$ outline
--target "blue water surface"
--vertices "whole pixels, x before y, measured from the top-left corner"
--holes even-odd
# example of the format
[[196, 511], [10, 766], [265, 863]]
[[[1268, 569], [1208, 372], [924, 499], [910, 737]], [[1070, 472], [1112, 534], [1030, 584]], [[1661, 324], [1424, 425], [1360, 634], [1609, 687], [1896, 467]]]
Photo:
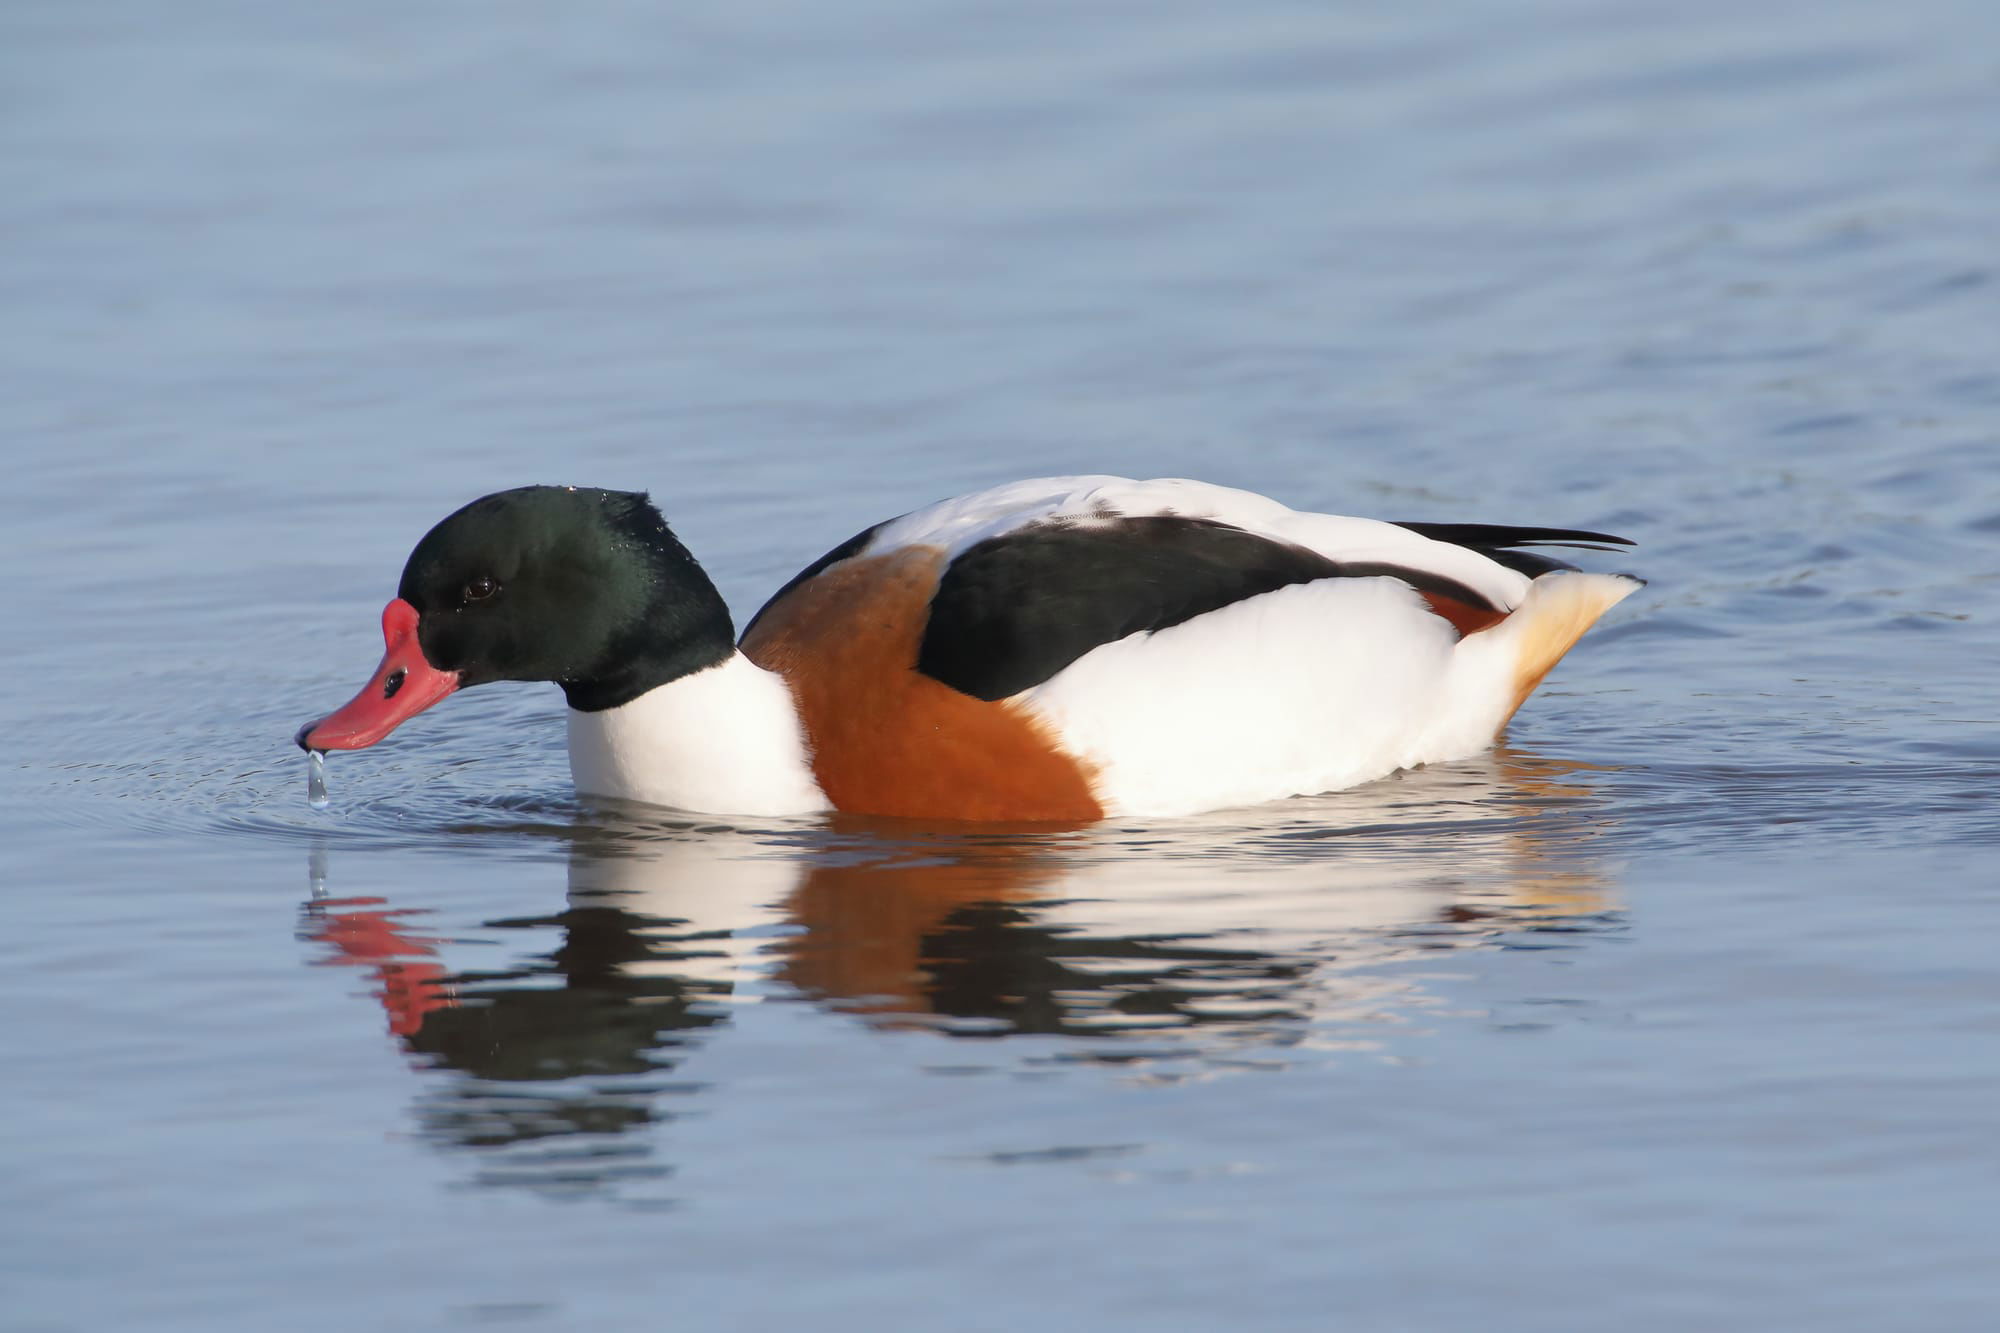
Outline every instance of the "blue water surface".
[[[848, 1329], [1983, 1329], [1992, 1323], [2000, 982], [1994, 964], [2000, 641], [2000, 9], [1970, 0], [1788, 5], [1463, 0], [1427, 5], [1049, 3], [288, 5], [20, 0], [0, 11], [0, 427], [8, 464], [0, 981], [0, 1325], [10, 1330]], [[1591, 561], [1650, 579], [1567, 659], [1491, 755], [1255, 810], [1070, 830], [983, 830], [859, 820], [737, 821], [578, 805], [567, 788], [558, 694], [541, 686], [470, 691], [365, 754], [333, 756], [331, 810], [310, 811], [293, 729], [351, 694], [377, 656], [376, 618], [414, 538], [467, 498], [531, 481], [650, 489], [742, 617], [801, 565], [866, 524], [946, 495], [1023, 475], [1196, 475], [1337, 513], [1597, 527], [1641, 544]]]

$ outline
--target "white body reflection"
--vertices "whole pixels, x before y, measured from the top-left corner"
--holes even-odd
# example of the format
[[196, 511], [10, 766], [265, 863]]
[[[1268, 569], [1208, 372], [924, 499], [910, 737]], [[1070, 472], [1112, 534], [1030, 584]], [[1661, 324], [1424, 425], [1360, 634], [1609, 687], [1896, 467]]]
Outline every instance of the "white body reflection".
[[[598, 833], [573, 842], [568, 885], [572, 904], [611, 904], [661, 924], [648, 930], [663, 953], [629, 965], [635, 973], [673, 974], [731, 988], [744, 999], [797, 994], [883, 1017], [952, 1019], [938, 992], [940, 970], [974, 961], [936, 952], [983, 914], [1003, 912], [1016, 934], [1032, 932], [1070, 968], [1106, 978], [1054, 997], [1084, 1014], [1134, 970], [1119, 958], [1141, 943], [1212, 1001], [1189, 1000], [1191, 1014], [1222, 1014], [1231, 1000], [1175, 951], [1286, 960], [1301, 969], [1291, 999], [1304, 1017], [1339, 991], [1350, 1000], [1353, 973], [1436, 948], [1440, 938], [1600, 914], [1611, 905], [1601, 869], [1589, 855], [1587, 818], [1562, 819], [1586, 794], [1555, 766], [1504, 751], [1326, 796], [1184, 819], [1055, 831], [922, 828], [888, 821], [847, 820], [790, 828], [678, 824], [657, 812], [623, 808]], [[1007, 931], [990, 918], [984, 948], [1005, 953]], [[1093, 960], [1088, 941], [1103, 941], [1112, 953]]]
[[[393, 905], [329, 900], [314, 909], [312, 934], [349, 962], [373, 967], [394, 1035], [450, 1083], [424, 1087], [417, 1113], [428, 1134], [447, 1146], [510, 1149], [486, 1180], [598, 1184], [641, 1169], [648, 1152], [630, 1131], [671, 1116], [699, 1087], [700, 1049], [756, 1019], [758, 1004], [807, 1002], [877, 1027], [990, 1038], [1018, 1033], [1076, 1039], [1075, 1059], [1241, 1060], [1247, 1048], [1382, 1046], [1433, 1004], [1411, 959], [1545, 931], [1574, 937], [1604, 928], [1613, 901], [1605, 870], [1591, 850], [1600, 819], [1574, 769], [1504, 751], [1335, 794], [1195, 818], [1067, 829], [948, 828], [839, 818], [741, 827], [633, 807], [605, 809], [570, 829], [566, 904], [532, 920], [485, 922], [481, 949], [421, 937]], [[528, 929], [544, 951], [495, 958], [493, 930]], [[549, 1160], [524, 1166], [524, 1143]]]

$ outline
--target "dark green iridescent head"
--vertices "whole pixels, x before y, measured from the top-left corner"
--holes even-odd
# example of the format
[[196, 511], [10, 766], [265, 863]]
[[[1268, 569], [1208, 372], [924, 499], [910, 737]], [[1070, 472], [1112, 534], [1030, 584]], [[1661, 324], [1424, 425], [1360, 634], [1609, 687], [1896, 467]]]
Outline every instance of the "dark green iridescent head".
[[425, 658], [438, 670], [459, 673], [462, 687], [499, 680], [550, 680], [562, 685], [571, 706], [588, 712], [618, 706], [656, 686], [723, 662], [733, 650], [733, 624], [720, 595], [645, 494], [588, 488], [533, 486], [498, 492], [474, 501], [441, 521], [416, 545], [402, 574], [398, 595], [418, 611], [418, 638]]

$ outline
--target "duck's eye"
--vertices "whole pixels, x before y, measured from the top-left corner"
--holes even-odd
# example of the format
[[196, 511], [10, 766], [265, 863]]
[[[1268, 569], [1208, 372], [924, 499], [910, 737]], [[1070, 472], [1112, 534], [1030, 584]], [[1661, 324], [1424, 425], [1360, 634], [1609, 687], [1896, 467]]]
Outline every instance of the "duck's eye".
[[461, 595], [467, 603], [485, 600], [499, 590], [497, 582], [489, 576], [482, 575], [472, 578], [465, 586]]

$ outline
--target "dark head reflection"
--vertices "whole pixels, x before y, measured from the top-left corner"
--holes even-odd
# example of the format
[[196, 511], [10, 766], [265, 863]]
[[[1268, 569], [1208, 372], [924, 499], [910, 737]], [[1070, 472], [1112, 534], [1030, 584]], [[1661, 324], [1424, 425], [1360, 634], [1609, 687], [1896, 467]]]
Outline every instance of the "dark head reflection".
[[415, 1110], [422, 1133], [447, 1147], [497, 1150], [481, 1171], [480, 1180], [561, 1192], [663, 1174], [637, 1130], [672, 1118], [693, 1088], [670, 1077], [691, 1039], [724, 1020], [727, 983], [700, 975], [705, 945], [678, 928], [685, 925], [598, 903], [573, 905], [548, 916], [489, 921], [485, 929], [555, 939], [553, 949], [515, 954], [503, 967], [450, 970], [436, 960], [448, 942], [423, 934], [420, 922], [373, 899], [329, 899], [308, 905], [308, 932], [334, 951], [326, 961], [368, 966], [392, 1033], [423, 1065], [455, 1075], [446, 1082], [425, 1084]]
[[874, 1028], [986, 1041], [1028, 1034], [1062, 1039], [1061, 1062], [1146, 1064], [1152, 1077], [1223, 1065], [1279, 1065], [1295, 1043], [1358, 1051], [1409, 1040], [1406, 1015], [1430, 1002], [1408, 961], [1467, 947], [1576, 947], [1617, 921], [1592, 847], [1601, 821], [1585, 786], [1550, 764], [1503, 753], [1355, 791], [1215, 818], [1139, 828], [973, 832], [858, 822], [751, 832], [608, 816], [568, 829], [568, 900], [559, 912], [479, 922], [476, 939], [447, 940], [423, 917], [378, 901], [325, 899], [308, 909], [323, 960], [367, 967], [395, 1038], [438, 1078], [425, 1080], [415, 1109], [424, 1133], [441, 1146], [480, 1152], [480, 1180], [555, 1191], [595, 1189], [662, 1172], [654, 1127], [700, 1105], [702, 1048], [757, 1018], [761, 1005], [803, 1002]]

